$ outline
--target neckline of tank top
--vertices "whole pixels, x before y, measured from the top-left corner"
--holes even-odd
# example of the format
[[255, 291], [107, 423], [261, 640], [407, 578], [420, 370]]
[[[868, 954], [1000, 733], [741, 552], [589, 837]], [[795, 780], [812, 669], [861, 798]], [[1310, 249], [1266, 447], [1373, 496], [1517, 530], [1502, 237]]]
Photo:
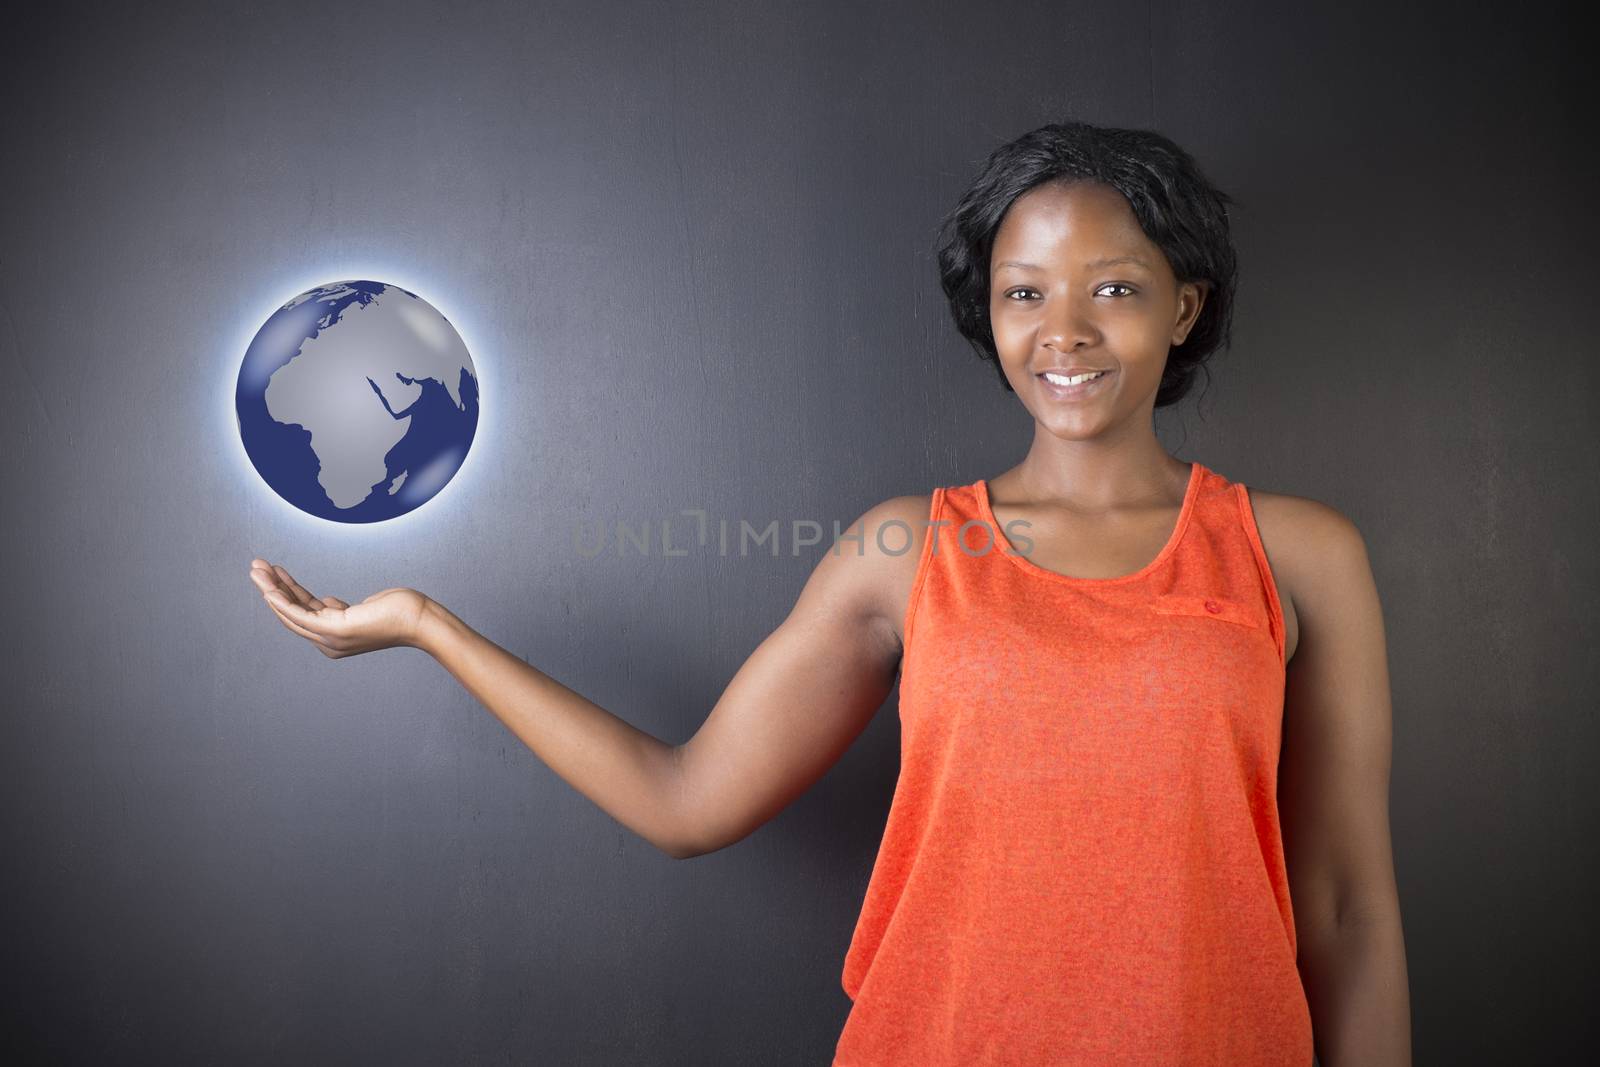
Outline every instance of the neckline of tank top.
[[1139, 570], [1126, 575], [1101, 578], [1070, 576], [1039, 566], [1014, 549], [992, 509], [987, 478], [974, 482], [980, 515], [990, 526], [994, 543], [1000, 554], [1025, 573], [1063, 584], [1085, 586], [1103, 586], [1131, 582], [1146, 577], [1162, 565], [1175, 551], [1191, 518], [1205, 469], [1198, 461], [1191, 461], [1191, 470], [1180, 511], [1171, 534], [1158, 555]]

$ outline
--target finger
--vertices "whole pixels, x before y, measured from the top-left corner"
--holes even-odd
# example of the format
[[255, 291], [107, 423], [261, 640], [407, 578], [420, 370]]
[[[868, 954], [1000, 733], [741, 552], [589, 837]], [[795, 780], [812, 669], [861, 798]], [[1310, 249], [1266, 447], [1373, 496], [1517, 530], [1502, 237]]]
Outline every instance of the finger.
[[270, 566], [264, 564], [257, 566], [253, 564], [249, 572], [250, 579], [254, 585], [264, 593], [278, 586], [276, 575]]
[[[270, 567], [251, 569], [251, 579], [258, 589], [265, 593], [274, 589], [283, 590], [285, 585], [278, 579], [277, 572]], [[317, 611], [327, 605], [327, 600], [315, 597], [309, 597], [302, 604]], [[347, 608], [349, 605], [340, 605]]]
[[292, 599], [292, 590], [279, 578], [278, 571], [271, 565], [266, 565], [262, 567], [253, 567], [251, 571], [251, 580], [263, 594], [276, 590], [280, 591]]
[[282, 590], [274, 590], [266, 594], [267, 599], [281, 615], [305, 629], [317, 634], [329, 637], [343, 636], [342, 614], [334, 614], [331, 609], [326, 613], [308, 608], [291, 600]]
[[348, 609], [351, 606], [346, 602], [338, 598], [330, 596], [324, 596], [320, 598], [324, 605], [342, 610]]
[[280, 607], [282, 594], [278, 594], [279, 600], [266, 598], [269, 606], [285, 626], [295, 633], [311, 641], [325, 650], [330, 647], [327, 638], [300, 625], [287, 615], [285, 607]]
[[301, 604], [305, 606], [320, 607], [320, 604], [312, 604], [316, 599], [302, 586], [281, 566], [276, 566], [274, 570], [286, 587]]

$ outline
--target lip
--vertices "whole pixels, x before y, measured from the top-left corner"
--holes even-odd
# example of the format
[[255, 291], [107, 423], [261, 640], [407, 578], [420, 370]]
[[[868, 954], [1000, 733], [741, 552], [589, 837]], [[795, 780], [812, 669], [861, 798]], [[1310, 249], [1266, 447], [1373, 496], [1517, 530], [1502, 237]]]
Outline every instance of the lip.
[[[1047, 380], [1042, 372], [1035, 376], [1045, 394], [1053, 399], [1061, 401], [1074, 401], [1089, 397], [1101, 390], [1116, 372], [1107, 368], [1101, 376], [1089, 382], [1068, 386], [1058, 385]], [[1052, 370], [1051, 373], [1062, 373]]]

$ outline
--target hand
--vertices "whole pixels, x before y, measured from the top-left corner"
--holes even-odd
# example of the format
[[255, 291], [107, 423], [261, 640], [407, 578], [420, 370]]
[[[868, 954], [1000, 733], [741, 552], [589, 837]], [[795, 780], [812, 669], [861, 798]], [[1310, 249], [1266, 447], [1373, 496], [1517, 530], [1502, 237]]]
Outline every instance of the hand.
[[332, 596], [314, 597], [283, 568], [258, 558], [251, 561], [250, 579], [261, 590], [268, 605], [288, 629], [311, 641], [326, 658], [337, 659], [391, 647], [416, 647], [428, 597], [411, 588], [391, 588], [380, 591], [354, 606]]

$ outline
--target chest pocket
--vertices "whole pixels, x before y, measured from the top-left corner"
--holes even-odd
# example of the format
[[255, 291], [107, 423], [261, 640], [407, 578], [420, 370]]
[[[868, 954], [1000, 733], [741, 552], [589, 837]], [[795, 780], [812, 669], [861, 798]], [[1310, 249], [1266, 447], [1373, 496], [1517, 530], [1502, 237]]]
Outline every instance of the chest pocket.
[[1157, 614], [1193, 616], [1212, 619], [1252, 629], [1262, 630], [1266, 624], [1255, 605], [1236, 600], [1197, 594], [1168, 594], [1155, 598], [1151, 610]]

